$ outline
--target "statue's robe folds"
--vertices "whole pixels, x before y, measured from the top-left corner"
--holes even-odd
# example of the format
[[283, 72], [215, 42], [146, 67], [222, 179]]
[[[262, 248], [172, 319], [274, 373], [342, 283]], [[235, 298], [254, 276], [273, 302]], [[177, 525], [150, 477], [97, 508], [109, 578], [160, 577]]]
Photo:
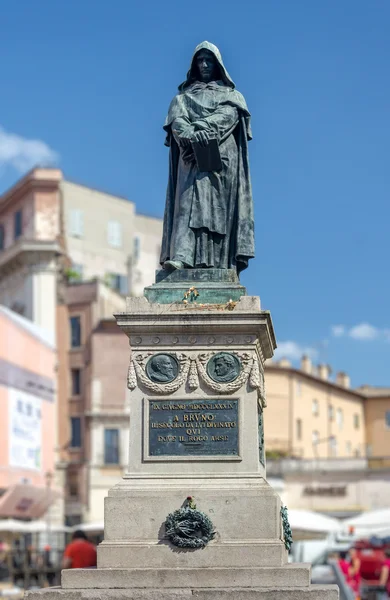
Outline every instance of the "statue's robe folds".
[[[250, 115], [244, 98], [235, 88], [223, 69], [224, 80], [207, 83], [195, 82], [181, 85], [181, 92], [172, 100], [164, 128], [167, 133], [166, 145], [170, 147], [170, 166], [166, 202], [161, 257], [161, 264], [168, 260], [181, 260], [186, 267], [201, 268], [235, 268], [238, 273], [248, 266], [248, 260], [254, 256], [254, 231], [253, 204], [249, 168], [247, 141], [251, 139]], [[222, 170], [217, 172], [199, 172], [190, 146], [183, 145], [183, 140], [191, 139], [193, 132], [204, 130], [217, 138], [222, 162]]]

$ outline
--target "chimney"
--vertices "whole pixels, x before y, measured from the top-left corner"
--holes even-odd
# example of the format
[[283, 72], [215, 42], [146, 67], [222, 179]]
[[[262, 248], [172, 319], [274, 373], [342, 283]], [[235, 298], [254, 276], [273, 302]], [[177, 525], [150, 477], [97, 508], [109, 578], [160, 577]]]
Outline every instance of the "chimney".
[[350, 388], [350, 377], [344, 372], [338, 372], [336, 375], [336, 384], [342, 387], [346, 388]]
[[306, 373], [311, 374], [312, 372], [312, 366], [311, 361], [309, 357], [305, 355], [303, 355], [301, 361], [301, 370]]
[[331, 370], [329, 366], [325, 364], [319, 364], [318, 367], [318, 376], [319, 378], [324, 380], [328, 380], [331, 373]]
[[278, 366], [286, 368], [290, 368], [291, 367], [291, 363], [288, 359], [284, 358], [283, 358], [279, 360], [278, 365]]

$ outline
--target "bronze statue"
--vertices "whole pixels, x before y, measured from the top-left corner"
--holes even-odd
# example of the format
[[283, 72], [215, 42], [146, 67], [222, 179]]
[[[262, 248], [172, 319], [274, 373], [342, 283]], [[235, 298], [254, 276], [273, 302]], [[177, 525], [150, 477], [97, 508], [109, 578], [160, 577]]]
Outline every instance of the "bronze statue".
[[171, 102], [164, 128], [167, 134], [165, 144], [170, 147], [170, 164], [160, 262], [165, 269], [202, 268], [234, 269], [239, 273], [248, 266], [248, 260], [254, 256], [254, 232], [253, 205], [249, 167], [247, 142], [251, 139], [250, 115], [244, 97], [235, 89], [235, 85], [225, 68], [218, 48], [209, 42], [203, 42], [195, 50], [186, 80], [179, 86], [179, 92]]

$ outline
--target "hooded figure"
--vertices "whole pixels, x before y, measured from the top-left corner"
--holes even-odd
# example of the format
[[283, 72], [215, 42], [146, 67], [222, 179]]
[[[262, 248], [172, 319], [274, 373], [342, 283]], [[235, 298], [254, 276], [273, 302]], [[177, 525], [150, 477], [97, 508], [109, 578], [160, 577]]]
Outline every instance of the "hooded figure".
[[[251, 139], [250, 116], [244, 97], [235, 89], [235, 85], [225, 68], [218, 48], [209, 42], [204, 42], [196, 47], [186, 80], [179, 86], [179, 94], [172, 100], [164, 127], [167, 134], [165, 144], [170, 147], [170, 163], [160, 262], [167, 269], [196, 268], [234, 268], [238, 273], [248, 266], [248, 259], [254, 257], [254, 233], [253, 204], [249, 168], [247, 142]], [[202, 172], [198, 170], [191, 143], [195, 141], [206, 147], [211, 138], [217, 138], [223, 167], [220, 171]]]

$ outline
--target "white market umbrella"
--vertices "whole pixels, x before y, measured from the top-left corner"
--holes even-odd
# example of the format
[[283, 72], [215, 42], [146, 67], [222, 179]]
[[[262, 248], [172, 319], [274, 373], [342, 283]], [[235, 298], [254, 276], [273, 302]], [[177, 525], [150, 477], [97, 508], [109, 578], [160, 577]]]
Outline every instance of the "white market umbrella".
[[73, 531], [79, 530], [87, 532], [97, 532], [104, 531], [104, 521], [98, 521], [96, 522], [83, 523], [78, 525], [77, 525], [72, 528]]
[[294, 535], [294, 530], [317, 533], [324, 533], [339, 532], [341, 529], [341, 523], [336, 519], [315, 512], [296, 509], [288, 509], [288, 518], [293, 533]]
[[[48, 527], [46, 522], [42, 520], [38, 520], [36, 521], [32, 521], [24, 523], [25, 528], [23, 529], [27, 533], [42, 533], [48, 531]], [[57, 524], [50, 524], [49, 533], [68, 533], [72, 531], [72, 528]]]
[[347, 531], [350, 527], [354, 527], [354, 535], [383, 535], [385, 531], [390, 529], [390, 509], [380, 509], [382, 510], [369, 511], [352, 518], [343, 521], [343, 529]]
[[0, 520], [0, 531], [4, 532], [17, 533], [21, 533], [25, 532], [25, 524], [24, 522], [13, 519], [3, 519], [5, 520]]

